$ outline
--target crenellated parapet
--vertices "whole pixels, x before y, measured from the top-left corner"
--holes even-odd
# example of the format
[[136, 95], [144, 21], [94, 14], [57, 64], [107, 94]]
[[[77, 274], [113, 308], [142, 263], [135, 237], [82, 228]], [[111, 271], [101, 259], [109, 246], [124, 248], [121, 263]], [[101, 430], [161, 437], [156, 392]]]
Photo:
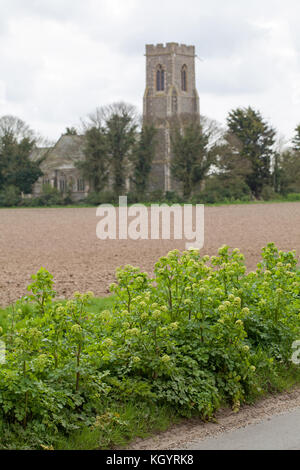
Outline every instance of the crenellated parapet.
[[195, 55], [195, 46], [191, 46], [183, 44], [176, 43], [174, 42], [169, 42], [171, 43], [162, 44], [162, 43], [154, 45], [153, 44], [147, 45], [146, 46], [146, 55], [149, 56], [154, 55], [152, 56], [163, 55], [173, 53], [177, 54], [178, 55], [185, 55], [194, 57]]

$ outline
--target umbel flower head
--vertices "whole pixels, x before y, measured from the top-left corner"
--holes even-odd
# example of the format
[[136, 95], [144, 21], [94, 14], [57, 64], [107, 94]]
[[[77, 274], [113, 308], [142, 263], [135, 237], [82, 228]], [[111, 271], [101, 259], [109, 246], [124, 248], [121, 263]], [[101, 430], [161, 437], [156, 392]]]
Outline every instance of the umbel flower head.
[[165, 355], [163, 356], [162, 356], [161, 360], [163, 363], [167, 363], [171, 361], [171, 360], [170, 356], [166, 355]]
[[113, 340], [110, 338], [106, 338], [103, 342], [104, 344], [108, 346], [112, 346], [113, 344]]

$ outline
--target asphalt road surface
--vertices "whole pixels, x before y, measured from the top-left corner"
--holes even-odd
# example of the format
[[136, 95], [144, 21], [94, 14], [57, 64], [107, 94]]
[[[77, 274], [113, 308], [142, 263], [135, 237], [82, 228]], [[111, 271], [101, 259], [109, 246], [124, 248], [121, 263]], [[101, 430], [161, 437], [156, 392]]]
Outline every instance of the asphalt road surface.
[[257, 424], [252, 425], [223, 434], [217, 437], [189, 443], [184, 446], [185, 449], [194, 450], [300, 450], [300, 408], [290, 412], [272, 417]]

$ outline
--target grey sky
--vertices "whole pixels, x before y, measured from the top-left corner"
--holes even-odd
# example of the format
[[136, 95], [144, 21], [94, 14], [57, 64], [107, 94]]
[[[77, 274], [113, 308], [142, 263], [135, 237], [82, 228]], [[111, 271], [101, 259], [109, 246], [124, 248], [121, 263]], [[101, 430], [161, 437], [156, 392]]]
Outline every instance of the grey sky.
[[249, 2], [238, 0], [149, 0], [0, 0], [0, 115], [11, 113], [20, 117], [45, 136], [55, 140], [67, 126], [77, 125], [79, 120], [98, 106], [121, 100], [135, 104], [142, 112], [142, 100], [145, 82], [145, 67], [144, 48], [146, 43], [177, 42], [196, 45], [197, 55], [204, 61], [197, 60], [197, 86], [201, 102], [201, 113], [224, 123], [228, 112], [234, 107], [250, 105], [259, 110], [279, 131], [289, 139], [293, 134], [293, 130], [300, 121], [300, 4], [298, 0], [253, 0]]

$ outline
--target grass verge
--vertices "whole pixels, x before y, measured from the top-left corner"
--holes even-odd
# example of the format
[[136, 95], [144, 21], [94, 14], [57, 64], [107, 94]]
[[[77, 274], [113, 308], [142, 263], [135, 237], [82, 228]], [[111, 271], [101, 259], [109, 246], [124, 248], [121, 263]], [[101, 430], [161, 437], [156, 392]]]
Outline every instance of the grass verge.
[[[257, 205], [268, 204], [285, 203], [300, 202], [300, 194], [296, 193], [294, 194], [292, 193], [283, 198], [283, 196], [268, 200], [225, 200], [213, 203], [197, 201], [197, 204], [203, 204], [208, 207], [216, 207], [232, 205]], [[15, 209], [77, 209], [94, 208], [98, 205], [87, 203], [75, 203], [73, 204], [64, 205], [34, 206], [18, 206], [6, 207], [0, 206], [0, 210]], [[165, 204], [170, 205], [177, 204], [182, 205], [186, 204], [190, 204], [192, 202], [184, 202], [161, 200], [156, 201], [146, 202], [141, 201], [140, 203], [148, 207], [154, 204]], [[116, 207], [118, 207], [118, 203], [112, 201], [111, 204]], [[134, 204], [128, 203], [129, 208]], [[192, 204], [196, 204], [195, 202]]]

